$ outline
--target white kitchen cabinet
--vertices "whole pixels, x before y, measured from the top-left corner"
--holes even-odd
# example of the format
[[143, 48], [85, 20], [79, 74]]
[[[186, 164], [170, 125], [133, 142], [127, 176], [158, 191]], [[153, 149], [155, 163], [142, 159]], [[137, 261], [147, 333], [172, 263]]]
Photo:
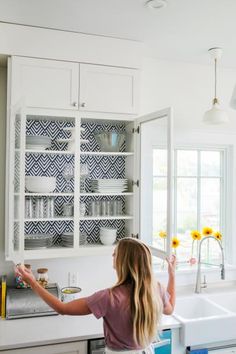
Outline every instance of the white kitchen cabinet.
[[[123, 121], [112, 120], [88, 119], [81, 112], [63, 111], [59, 114], [52, 111], [43, 114], [42, 110], [33, 110], [20, 105], [11, 108], [7, 126], [8, 145], [7, 149], [6, 202], [6, 259], [19, 263], [25, 260], [75, 256], [111, 253], [114, 246], [106, 246], [101, 244], [99, 235], [101, 227], [117, 228], [117, 240], [127, 236], [139, 237], [148, 243], [153, 249], [155, 254], [163, 258], [170, 253], [171, 215], [171, 153], [172, 149], [171, 122], [171, 110], [167, 109], [132, 120], [128, 119]], [[152, 169], [148, 168], [147, 163], [153, 160], [152, 149], [147, 150], [143, 144], [155, 130], [156, 141], [168, 152], [168, 179], [165, 197], [166, 211], [166, 225], [168, 237], [164, 247], [156, 242], [153, 232], [152, 216], [153, 212], [153, 176]], [[125, 133], [126, 138], [119, 152], [105, 152], [101, 150], [95, 139], [96, 131], [113, 130]], [[56, 189], [52, 192], [41, 193], [26, 190], [25, 176], [51, 176], [56, 177]], [[91, 180], [106, 179], [128, 179], [128, 189], [122, 192], [112, 191], [94, 192], [91, 186]], [[120, 213], [112, 211], [104, 215], [100, 212], [92, 216], [89, 211], [93, 202], [101, 206], [102, 201], [114, 206], [114, 201], [119, 201], [122, 207]], [[51, 137], [51, 147], [45, 150], [41, 147], [27, 145], [26, 136], [31, 135], [38, 136], [45, 135]], [[28, 246], [24, 239], [36, 234], [48, 234], [51, 238], [47, 245]], [[81, 192], [80, 185], [80, 173], [82, 164], [87, 164], [89, 173], [85, 186], [85, 191]], [[66, 191], [67, 182], [63, 174], [64, 168], [68, 164], [74, 167], [74, 177], [69, 182], [70, 191]], [[55, 216], [45, 214], [49, 200], [54, 200]], [[69, 216], [63, 213], [63, 207], [67, 203], [74, 205], [74, 214]], [[44, 206], [43, 215], [36, 215], [36, 206], [40, 198]], [[32, 200], [33, 210], [30, 215], [25, 207], [27, 200]], [[80, 207], [82, 203], [86, 210], [86, 215], [80, 215]], [[67, 236], [72, 238], [72, 242], [64, 242]], [[72, 139], [71, 128], [75, 139], [72, 145]]]
[[102, 112], [126, 114], [138, 114], [138, 70], [134, 69], [122, 68], [88, 64], [80, 64], [80, 110], [83, 111]]
[[13, 56], [9, 58], [8, 67], [8, 76], [10, 100], [10, 105], [13, 106], [20, 100], [24, 100], [27, 108], [55, 109], [60, 110], [79, 110], [83, 112], [99, 112], [113, 114], [130, 114], [134, 115], [138, 113], [138, 79], [139, 73], [137, 69], [133, 69], [89, 64], [83, 64], [51, 60], [29, 58]]
[[3, 354], [9, 353], [16, 354], [42, 354], [40, 353], [49, 354], [87, 354], [87, 342], [85, 341], [81, 341], [79, 342], [64, 343], [58, 344], [46, 345], [38, 346], [27, 348], [23, 348], [10, 350], [6, 350], [0, 351]]
[[19, 100], [24, 99], [26, 107], [42, 108], [76, 110], [78, 109], [78, 97], [79, 93], [78, 89], [79, 81], [79, 64], [77, 63], [39, 59], [20, 57], [10, 57], [8, 65], [9, 71], [10, 97], [11, 106], [15, 105]]
[[[117, 240], [126, 236], [140, 237], [153, 247], [156, 255], [164, 257], [170, 252], [172, 190], [171, 181], [172, 139], [171, 110], [168, 109], [136, 118], [138, 97], [138, 70], [90, 64], [80, 64], [30, 58], [12, 57], [9, 64], [9, 89], [7, 133], [6, 200], [6, 259], [19, 263], [25, 260], [111, 253], [113, 246], [102, 245], [99, 237], [101, 227], [117, 228]], [[158, 243], [154, 236], [153, 213], [155, 213], [153, 201], [153, 173], [152, 169], [153, 147], [158, 144], [169, 153], [165, 162], [168, 175], [163, 203], [166, 207], [162, 215], [165, 220], [165, 226], [168, 236], [164, 245]], [[114, 130], [125, 133], [125, 141], [119, 152], [101, 151], [95, 137], [97, 131]], [[52, 192], [42, 193], [26, 190], [25, 176], [47, 176], [56, 178], [56, 189]], [[91, 187], [91, 181], [99, 179], [128, 179], [128, 189], [119, 193], [115, 190], [95, 194]], [[47, 136], [51, 139], [50, 148], [27, 145], [26, 136]], [[81, 192], [80, 183], [81, 168], [87, 163], [89, 173], [85, 191]], [[74, 175], [67, 183], [64, 171], [67, 164], [74, 168]], [[73, 204], [74, 213], [68, 216], [63, 210], [66, 204]], [[101, 213], [101, 207], [104, 203], [110, 212]], [[91, 215], [90, 210], [94, 204], [99, 211]], [[120, 213], [112, 211], [118, 203], [121, 207]], [[38, 243], [38, 247], [32, 247], [32, 238], [36, 238]], [[54, 213], [49, 215], [47, 211], [51, 202]], [[43, 242], [40, 235], [48, 235], [48, 241]], [[80, 206], [86, 209], [85, 215], [80, 214]]]

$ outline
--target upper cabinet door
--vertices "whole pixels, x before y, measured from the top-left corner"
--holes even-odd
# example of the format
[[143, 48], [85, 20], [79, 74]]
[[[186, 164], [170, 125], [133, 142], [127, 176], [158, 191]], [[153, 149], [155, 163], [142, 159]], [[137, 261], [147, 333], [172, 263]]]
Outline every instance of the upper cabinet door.
[[6, 197], [5, 201], [6, 205], [5, 212], [5, 234], [6, 238], [5, 242], [6, 258], [13, 261], [15, 263], [22, 263], [23, 259], [24, 241], [24, 226], [23, 222], [24, 216], [24, 187], [25, 163], [24, 165], [25, 158], [24, 154], [25, 136], [25, 115], [23, 107], [20, 105], [11, 106], [7, 123], [7, 133], [8, 135], [7, 140], [6, 163]]
[[78, 94], [79, 72], [79, 64], [75, 63], [49, 60], [17, 57], [11, 57], [11, 105], [16, 104], [20, 99], [24, 99], [26, 107], [59, 109], [78, 109]]
[[137, 114], [138, 110], [138, 70], [97, 65], [84, 64], [80, 64], [80, 110], [84, 111], [101, 112], [124, 114]]
[[139, 217], [140, 227], [140, 238], [144, 240], [151, 248], [154, 255], [164, 259], [171, 253], [172, 225], [172, 209], [173, 205], [172, 201], [173, 161], [172, 113], [170, 108], [152, 113], [137, 119], [137, 157], [136, 162], [137, 173], [139, 180], [139, 197], [140, 213]]

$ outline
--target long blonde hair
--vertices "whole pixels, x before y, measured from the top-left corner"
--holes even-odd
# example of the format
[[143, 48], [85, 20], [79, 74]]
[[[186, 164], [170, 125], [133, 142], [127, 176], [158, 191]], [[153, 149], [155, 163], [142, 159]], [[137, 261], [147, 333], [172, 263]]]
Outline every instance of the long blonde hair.
[[152, 268], [152, 259], [150, 249], [143, 243], [139, 240], [127, 237], [119, 241], [115, 253], [115, 266], [118, 278], [118, 281], [112, 289], [124, 284], [130, 284], [131, 288], [131, 295], [130, 302], [131, 314], [133, 322], [133, 336], [136, 343], [144, 348], [146, 346], [150, 344], [152, 340], [156, 338], [158, 326], [162, 312], [163, 307], [157, 287], [157, 283], [154, 279]]

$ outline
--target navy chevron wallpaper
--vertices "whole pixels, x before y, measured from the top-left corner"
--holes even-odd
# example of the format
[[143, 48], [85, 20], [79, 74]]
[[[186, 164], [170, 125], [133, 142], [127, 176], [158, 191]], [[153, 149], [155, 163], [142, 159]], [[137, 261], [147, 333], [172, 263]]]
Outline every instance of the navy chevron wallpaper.
[[[57, 180], [56, 185], [56, 192], [65, 192], [66, 182], [62, 175], [64, 167], [68, 163], [74, 165], [74, 155], [54, 155], [34, 153], [27, 153], [25, 163], [25, 174], [33, 176], [55, 176]], [[89, 170], [89, 176], [86, 182], [86, 191], [90, 193], [90, 179], [105, 178], [125, 178], [125, 158], [120, 156], [90, 156], [82, 155], [79, 163], [87, 163]], [[62, 130], [66, 127], [73, 127], [73, 123], [68, 121], [38, 120], [28, 119], [27, 124], [26, 135], [40, 135], [49, 136], [52, 140], [51, 150], [66, 150], [66, 144], [58, 144], [54, 139], [63, 138], [70, 138], [70, 132]], [[25, 222], [25, 234], [44, 233], [49, 233], [54, 235], [54, 244], [60, 244], [63, 232], [73, 232], [73, 221], [55, 221], [51, 222], [47, 221], [37, 222]], [[117, 238], [119, 239], [125, 236], [125, 220], [104, 220], [96, 221], [86, 220], [80, 222], [80, 232], [86, 232], [88, 243], [99, 243], [99, 231], [101, 226], [106, 226], [115, 227], [119, 230]], [[109, 124], [98, 124], [89, 122], [81, 124], [85, 131], [81, 133], [81, 137], [90, 141], [86, 144], [81, 144], [81, 151], [99, 151], [99, 147], [93, 134], [98, 131], [115, 129], [120, 132], [125, 131], [125, 125], [120, 123], [115, 125]], [[55, 215], [62, 215], [63, 204], [67, 202], [73, 202], [73, 197], [62, 197], [55, 197]], [[116, 197], [81, 197], [81, 202], [85, 202], [87, 212], [90, 201], [93, 199], [99, 200], [104, 199], [112, 200]], [[116, 198], [122, 200], [123, 212], [125, 211], [125, 198]], [[73, 191], [74, 185], [74, 181], [70, 180], [70, 186]], [[120, 149], [125, 152], [125, 143]]]

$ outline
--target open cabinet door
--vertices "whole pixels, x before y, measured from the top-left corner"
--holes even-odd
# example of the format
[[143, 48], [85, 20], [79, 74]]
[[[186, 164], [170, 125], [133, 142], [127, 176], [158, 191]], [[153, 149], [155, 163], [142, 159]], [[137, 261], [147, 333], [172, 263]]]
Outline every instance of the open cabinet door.
[[24, 177], [25, 173], [24, 168], [25, 164], [24, 160], [25, 146], [25, 116], [23, 107], [20, 105], [16, 105], [10, 109], [7, 126], [7, 152], [6, 175], [6, 216], [5, 241], [6, 259], [11, 260], [16, 264], [23, 262], [24, 244]]
[[137, 141], [136, 174], [137, 172], [139, 183], [139, 237], [148, 244], [152, 251], [153, 255], [164, 259], [171, 254], [172, 222], [172, 183], [173, 147], [173, 132], [172, 111], [170, 107], [138, 118], [136, 123]]

